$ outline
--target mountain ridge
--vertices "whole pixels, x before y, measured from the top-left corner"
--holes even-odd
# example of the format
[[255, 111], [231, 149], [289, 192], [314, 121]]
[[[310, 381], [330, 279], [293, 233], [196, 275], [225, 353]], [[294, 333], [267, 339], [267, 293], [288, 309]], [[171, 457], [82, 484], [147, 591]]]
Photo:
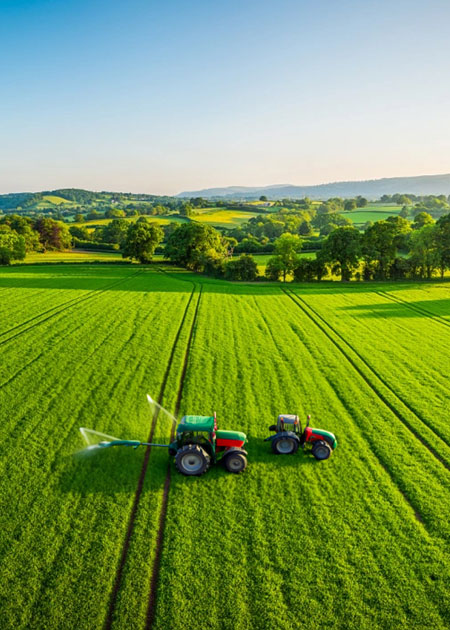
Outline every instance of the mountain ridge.
[[353, 180], [332, 182], [308, 186], [300, 186], [288, 184], [255, 187], [239, 186], [219, 187], [202, 189], [194, 191], [184, 191], [174, 196], [178, 198], [202, 197], [207, 198], [225, 198], [256, 199], [265, 194], [269, 199], [286, 198], [301, 198], [308, 197], [312, 199], [326, 199], [337, 196], [347, 198], [361, 195], [371, 200], [378, 199], [381, 195], [399, 193], [421, 195], [433, 194], [438, 195], [443, 194], [450, 195], [450, 174], [439, 174], [437, 175], [425, 175], [405, 177], [396, 177], [365, 180]]

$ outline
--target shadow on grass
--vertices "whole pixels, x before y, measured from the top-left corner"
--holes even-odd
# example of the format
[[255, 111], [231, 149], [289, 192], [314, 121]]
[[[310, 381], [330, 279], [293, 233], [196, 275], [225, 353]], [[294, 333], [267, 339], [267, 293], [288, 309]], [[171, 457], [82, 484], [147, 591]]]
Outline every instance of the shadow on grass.
[[[62, 491], [83, 495], [100, 494], [111, 496], [122, 493], [133, 494], [136, 490], [145, 455], [145, 448], [141, 446], [135, 450], [130, 447], [114, 447], [90, 451], [81, 451], [68, 458], [59, 482]], [[297, 468], [306, 466], [321, 465], [310, 453], [305, 453], [300, 449], [295, 455], [275, 455], [272, 451], [269, 443], [260, 438], [250, 438], [246, 448], [248, 455], [248, 466], [244, 476], [251, 471], [252, 466], [263, 465], [268, 472]], [[161, 489], [165, 483], [169, 458], [167, 449], [153, 447], [150, 458], [143, 493]], [[186, 477], [178, 473], [171, 458], [172, 483], [202, 483], [208, 479], [212, 480], [231, 475], [219, 461], [202, 477]]]
[[407, 318], [430, 317], [436, 316], [443, 317], [450, 315], [450, 299], [446, 298], [439, 300], [408, 301], [403, 304], [394, 301], [390, 301], [386, 298], [387, 301], [382, 303], [372, 303], [338, 307], [335, 311], [352, 311], [360, 317], [368, 318], [387, 317]]

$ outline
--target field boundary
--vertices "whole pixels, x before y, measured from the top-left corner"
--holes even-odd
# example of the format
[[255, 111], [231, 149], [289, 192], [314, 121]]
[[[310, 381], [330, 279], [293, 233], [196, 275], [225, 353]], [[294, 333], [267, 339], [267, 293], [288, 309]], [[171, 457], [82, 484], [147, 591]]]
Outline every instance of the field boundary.
[[[136, 489], [120, 558], [116, 573], [104, 626], [104, 630], [110, 630], [112, 626], [114, 613], [119, 592], [122, 580], [123, 571], [125, 567], [132, 536], [146, 476], [152, 447], [147, 445]], [[178, 344], [196, 289], [195, 283], [186, 306], [178, 329], [174, 341], [166, 367], [158, 396], [157, 403], [160, 405], [163, 399], [174, 357]], [[153, 439], [157, 421], [159, 414], [159, 409], [156, 409], [153, 415], [150, 431], [147, 441], [151, 442]], [[200, 299], [201, 288], [194, 315], [194, 322]], [[189, 347], [190, 335], [189, 339], [187, 352], [189, 351]], [[157, 542], [158, 546], [159, 535], [158, 531]], [[164, 504], [164, 493], [163, 495], [163, 506]]]
[[[157, 596], [157, 590], [159, 582], [159, 575], [167, 513], [169, 495], [171, 480], [171, 463], [169, 458], [166, 476], [164, 484], [163, 496], [156, 542], [156, 551], [151, 575], [150, 588], [146, 618], [145, 630], [149, 630], [153, 625], [155, 617]], [[175, 409], [175, 416], [177, 417], [180, 411], [182, 396], [192, 343], [196, 326], [198, 312], [202, 295], [202, 285], [200, 285], [199, 296], [196, 306], [186, 349]], [[172, 442], [174, 438], [174, 426], [172, 426], [170, 440]]]
[[[0, 339], [0, 346], [12, 340], [45, 322], [68, 309], [89, 299], [91, 299], [139, 275], [145, 274], [145, 270], [140, 270], [135, 273], [128, 276], [116, 282], [106, 285], [100, 289], [96, 289], [81, 297], [74, 298], [40, 313], [29, 319], [1, 333], [0, 334], [0, 338], [15, 330], [23, 326], [40, 318], [43, 318], [6, 339]], [[48, 313], [52, 313], [48, 317], [42, 317]]]
[[[372, 367], [366, 361], [330, 324], [299, 296], [283, 288], [282, 290], [327, 337], [348, 361], [378, 397], [411, 433], [449, 472], [450, 470], [450, 462], [439, 453], [411, 424], [400, 410], [391, 402], [387, 398], [371, 380], [357, 363], [350, 355], [332, 336], [325, 327], [327, 327], [354, 353], [367, 369], [372, 377], [379, 381], [400, 403], [404, 405], [409, 412], [414, 415], [421, 424], [433, 434], [433, 436], [443, 443], [448, 450], [449, 446], [445, 440], [432, 428], [406, 403], [402, 399], [386, 382], [383, 378], [376, 374]], [[316, 316], [322, 323], [318, 322], [315, 318]]]

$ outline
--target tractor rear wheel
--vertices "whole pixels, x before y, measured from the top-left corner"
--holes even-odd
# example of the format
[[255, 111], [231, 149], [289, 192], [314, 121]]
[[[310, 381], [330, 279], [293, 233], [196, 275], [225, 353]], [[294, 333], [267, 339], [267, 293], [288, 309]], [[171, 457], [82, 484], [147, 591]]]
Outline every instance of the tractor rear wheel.
[[328, 459], [331, 455], [332, 450], [329, 444], [325, 441], [320, 440], [316, 442], [313, 446], [312, 451], [313, 456], [318, 460], [323, 460]]
[[245, 470], [247, 466], [247, 459], [243, 453], [239, 452], [233, 452], [226, 456], [225, 455], [224, 464], [227, 471], [237, 474]]
[[179, 472], [188, 476], [199, 476], [205, 473], [209, 469], [211, 460], [209, 456], [204, 449], [197, 444], [189, 444], [178, 450], [175, 457], [175, 465]]
[[293, 437], [287, 436], [280, 436], [280, 437], [273, 439], [271, 445], [272, 445], [272, 449], [275, 454], [292, 454], [296, 453], [299, 447], [299, 441]]

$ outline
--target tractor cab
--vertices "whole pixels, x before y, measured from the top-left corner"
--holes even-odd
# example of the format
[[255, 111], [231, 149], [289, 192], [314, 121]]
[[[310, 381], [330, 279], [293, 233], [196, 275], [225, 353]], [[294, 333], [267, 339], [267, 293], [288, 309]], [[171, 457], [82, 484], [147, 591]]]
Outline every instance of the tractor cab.
[[278, 432], [289, 431], [293, 432], [299, 436], [301, 436], [302, 432], [302, 428], [301, 423], [297, 415], [289, 414], [280, 414], [277, 420], [277, 424], [274, 429]]
[[215, 432], [217, 427], [215, 415], [213, 416], [184, 416], [181, 420], [177, 428], [176, 435], [177, 450], [188, 444], [199, 444], [210, 456], [215, 457]]

